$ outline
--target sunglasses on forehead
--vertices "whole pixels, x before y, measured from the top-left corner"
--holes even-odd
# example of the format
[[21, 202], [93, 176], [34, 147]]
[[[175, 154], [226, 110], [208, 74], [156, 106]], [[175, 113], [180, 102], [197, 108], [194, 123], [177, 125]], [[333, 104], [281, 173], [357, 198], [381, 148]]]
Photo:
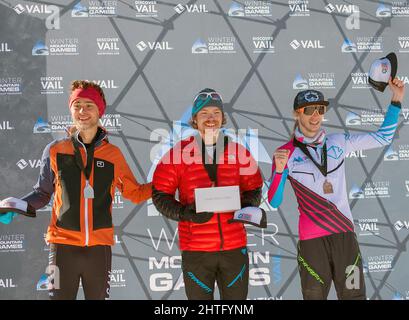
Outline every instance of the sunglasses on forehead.
[[194, 101], [198, 100], [198, 99], [203, 101], [209, 98], [207, 97], [209, 97], [213, 100], [217, 100], [222, 101], [222, 99], [220, 95], [218, 93], [214, 92], [205, 92], [198, 94], [194, 99]]
[[306, 115], [313, 115], [316, 110], [317, 110], [318, 114], [321, 115], [325, 114], [327, 107], [324, 105], [313, 105], [309, 106], [303, 107], [299, 109], [297, 109], [301, 112]]

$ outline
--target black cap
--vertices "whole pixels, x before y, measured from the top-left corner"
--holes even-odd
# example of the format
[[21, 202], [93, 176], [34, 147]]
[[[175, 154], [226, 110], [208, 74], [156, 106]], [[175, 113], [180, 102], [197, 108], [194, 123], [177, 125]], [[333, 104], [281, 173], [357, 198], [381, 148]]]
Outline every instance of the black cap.
[[303, 90], [305, 91], [300, 91], [296, 96], [294, 100], [294, 110], [310, 105], [323, 105], [328, 106], [329, 102], [324, 99], [324, 95], [320, 91], [314, 90]]

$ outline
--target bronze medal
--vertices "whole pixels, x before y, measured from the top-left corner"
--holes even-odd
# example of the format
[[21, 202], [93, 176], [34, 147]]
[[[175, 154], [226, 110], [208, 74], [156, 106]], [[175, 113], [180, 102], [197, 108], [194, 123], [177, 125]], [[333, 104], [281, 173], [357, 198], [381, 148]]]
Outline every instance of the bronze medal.
[[326, 180], [325, 181], [323, 185], [323, 190], [324, 194], [330, 194], [334, 193], [332, 184]]

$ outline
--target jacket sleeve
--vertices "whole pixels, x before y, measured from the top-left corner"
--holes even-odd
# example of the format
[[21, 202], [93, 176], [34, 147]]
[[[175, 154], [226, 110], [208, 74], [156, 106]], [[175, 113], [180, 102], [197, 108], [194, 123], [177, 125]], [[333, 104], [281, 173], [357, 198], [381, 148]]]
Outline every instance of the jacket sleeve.
[[392, 143], [393, 138], [397, 128], [401, 108], [392, 104], [389, 106], [383, 122], [381, 126], [378, 131], [374, 132], [359, 134], [345, 134], [346, 148], [346, 153], [361, 150], [366, 150], [376, 148], [383, 147]]
[[241, 200], [241, 204], [242, 208], [250, 206], [258, 207], [261, 203], [262, 193], [263, 179], [259, 168], [255, 160], [247, 149], [241, 146], [239, 146], [240, 180]]
[[[271, 181], [270, 184], [268, 192], [268, 200], [270, 205], [274, 208], [278, 208], [282, 202], [285, 186], [289, 171], [288, 166], [286, 165], [284, 170], [280, 173], [276, 172], [275, 163], [273, 157], [272, 173], [270, 181]], [[290, 160], [290, 155], [289, 158]]]
[[172, 162], [174, 149], [172, 149], [167, 153], [166, 153], [157, 166], [154, 173], [152, 182], [153, 184], [153, 195], [152, 197], [153, 203], [158, 211], [165, 216], [170, 219], [177, 221], [181, 221], [181, 214], [185, 207], [180, 202], [175, 199], [175, 194], [178, 187], [178, 174], [177, 167]]
[[30, 206], [37, 210], [42, 208], [48, 204], [54, 191], [54, 181], [55, 177], [54, 173], [51, 168], [50, 163], [50, 149], [54, 142], [47, 145], [43, 152], [41, 162], [40, 172], [37, 183], [34, 186], [32, 192], [22, 197], [22, 200], [26, 201]]
[[282, 202], [283, 198], [285, 184], [288, 174], [288, 168], [281, 173], [278, 173], [273, 170], [272, 171], [272, 177], [271, 182], [268, 193], [268, 200], [270, 204], [273, 208], [278, 208]]
[[118, 164], [118, 172], [115, 183], [116, 187], [119, 189], [123, 196], [134, 203], [138, 204], [151, 198], [152, 194], [152, 183], [143, 184], [139, 184], [135, 178], [126, 161], [121, 151], [119, 149], [120, 157]]

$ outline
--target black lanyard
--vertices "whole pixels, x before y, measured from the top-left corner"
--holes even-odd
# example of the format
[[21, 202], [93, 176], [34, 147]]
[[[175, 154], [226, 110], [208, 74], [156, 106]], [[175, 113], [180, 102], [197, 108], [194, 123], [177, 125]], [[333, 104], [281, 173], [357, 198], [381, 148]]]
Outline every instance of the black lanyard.
[[86, 178], [87, 182], [89, 180], [92, 168], [93, 158], [94, 160], [94, 155], [95, 143], [99, 135], [99, 130], [91, 143], [89, 148], [87, 149], [86, 150], [87, 159], [86, 160], [86, 165], [85, 169], [84, 166], [79, 148], [79, 144], [80, 144], [74, 136], [71, 139], [74, 147], [75, 153], [74, 151], [75, 159], [76, 163], [79, 168], [84, 174]]
[[220, 155], [224, 150], [226, 146], [228, 141], [227, 136], [225, 136], [220, 133], [215, 145], [213, 145], [214, 149], [213, 152], [213, 156], [212, 163], [208, 163], [208, 161], [206, 161], [207, 152], [206, 150], [206, 146], [203, 140], [199, 136], [198, 140], [199, 146], [201, 143], [202, 149], [202, 162], [208, 174], [211, 181], [215, 183], [216, 186], [217, 184], [217, 162]]
[[304, 154], [309, 158], [325, 177], [326, 177], [328, 173], [327, 162], [327, 150], [326, 141], [323, 146], [322, 159], [323, 164], [321, 164], [317, 163], [308, 150], [307, 146], [303, 143], [294, 138], [293, 141], [295, 146], [296, 146], [301, 149]]

